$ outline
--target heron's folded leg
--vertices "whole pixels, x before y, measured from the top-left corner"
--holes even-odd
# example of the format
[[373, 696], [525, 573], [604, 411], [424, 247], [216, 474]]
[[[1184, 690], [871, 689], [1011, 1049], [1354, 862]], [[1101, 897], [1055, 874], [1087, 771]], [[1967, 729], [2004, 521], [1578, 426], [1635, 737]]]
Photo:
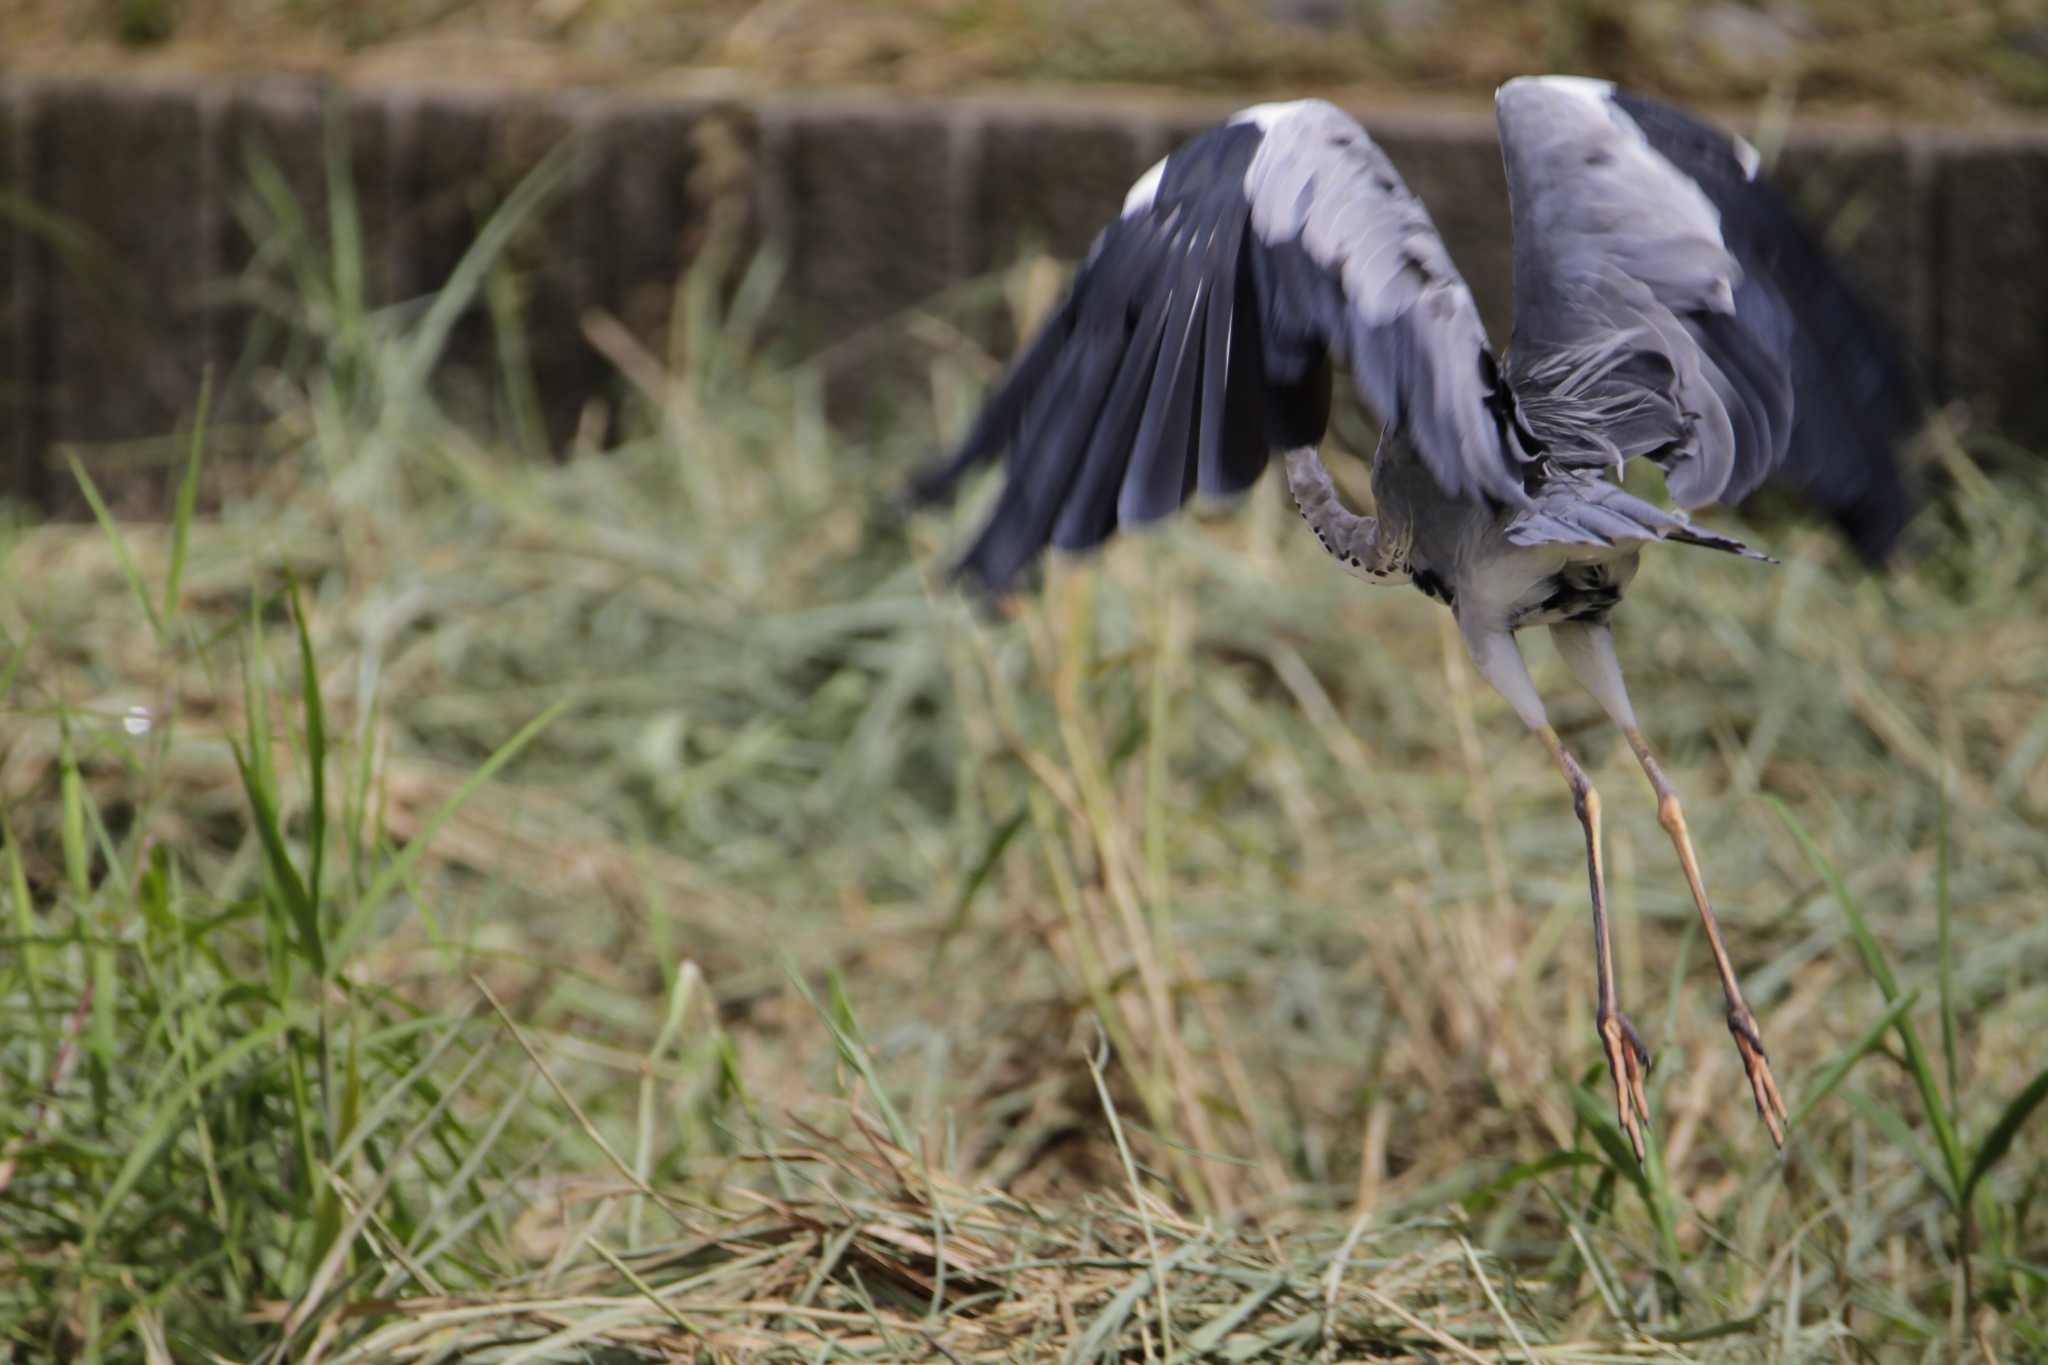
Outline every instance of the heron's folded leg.
[[1607, 914], [1600, 828], [1600, 799], [1596, 789], [1550, 725], [1511, 633], [1464, 630], [1467, 646], [1482, 675], [1500, 691], [1545, 746], [1570, 786], [1574, 810], [1585, 833], [1594, 933], [1597, 999], [1596, 1024], [1615, 1090], [1618, 1120], [1640, 1161], [1644, 1153], [1643, 1126], [1650, 1119], [1643, 1083], [1653, 1064], [1650, 1054], [1618, 1003]]
[[1329, 472], [1313, 445], [1287, 451], [1283, 461], [1289, 489], [1299, 511], [1330, 555], [1351, 575], [1376, 585], [1408, 580], [1404, 549], [1390, 537], [1383, 537], [1379, 518], [1359, 516], [1345, 507]]
[[1786, 1107], [1778, 1090], [1754, 1016], [1746, 1004], [1712, 910], [1678, 796], [1662, 772], [1638, 727], [1624, 686], [1608, 626], [1576, 623], [1552, 627], [1552, 635], [1569, 667], [1622, 730], [1657, 796], [1659, 821], [1671, 839], [1707, 936], [1724, 992], [1727, 1023], [1741, 1055], [1757, 1107], [1776, 1145], [1783, 1147], [1782, 1123], [1788, 1119]]

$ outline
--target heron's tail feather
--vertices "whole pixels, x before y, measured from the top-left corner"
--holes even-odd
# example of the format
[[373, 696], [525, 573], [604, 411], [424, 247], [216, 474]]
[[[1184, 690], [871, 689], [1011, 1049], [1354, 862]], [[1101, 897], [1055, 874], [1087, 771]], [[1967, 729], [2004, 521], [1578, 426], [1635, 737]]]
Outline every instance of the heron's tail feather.
[[1776, 563], [1775, 558], [1736, 539], [1701, 529], [1696, 526], [1688, 525], [1669, 534], [1664, 538], [1680, 543], [1712, 549], [1767, 563]]

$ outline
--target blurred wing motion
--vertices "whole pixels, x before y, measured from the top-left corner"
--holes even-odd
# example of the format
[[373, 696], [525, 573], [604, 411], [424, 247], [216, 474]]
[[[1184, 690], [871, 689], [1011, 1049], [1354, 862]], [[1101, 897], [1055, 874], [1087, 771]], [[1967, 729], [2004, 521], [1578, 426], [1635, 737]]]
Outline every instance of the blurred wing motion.
[[1513, 212], [1515, 323], [1506, 365], [1521, 415], [1554, 465], [1611, 464], [1646, 455], [1665, 467], [1670, 494], [1684, 508], [1739, 502], [1768, 480], [1788, 487], [1833, 517], [1867, 560], [1881, 561], [1895, 544], [1911, 508], [1894, 447], [1919, 425], [1919, 401], [1887, 332], [1868, 313], [1774, 189], [1756, 178], [1757, 155], [1746, 143], [1663, 105], [1578, 77], [1529, 77], [1502, 86], [1495, 102]]
[[985, 528], [961, 560], [959, 571], [1000, 592], [1050, 544], [1070, 551], [1094, 547], [1122, 526], [1152, 522], [1175, 511], [1193, 492], [1228, 497], [1255, 482], [1271, 452], [1316, 443], [1328, 422], [1331, 361], [1347, 364], [1360, 391], [1388, 428], [1402, 429], [1447, 493], [1522, 505], [1521, 453], [1499, 418], [1506, 399], [1476, 308], [1422, 205], [1355, 121], [1325, 102], [1308, 101], [1251, 108], [1179, 148], [1132, 187], [1121, 217], [1099, 235], [1064, 301], [1019, 358], [953, 454], [920, 479], [921, 496], [942, 497], [975, 465], [1008, 450], [1006, 481]]

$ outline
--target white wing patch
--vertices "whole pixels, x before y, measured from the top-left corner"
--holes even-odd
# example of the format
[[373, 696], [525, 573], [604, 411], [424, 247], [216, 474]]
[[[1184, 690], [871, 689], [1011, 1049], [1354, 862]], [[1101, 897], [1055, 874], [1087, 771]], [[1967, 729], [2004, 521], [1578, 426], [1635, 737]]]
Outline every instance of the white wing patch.
[[1313, 107], [1325, 106], [1325, 102], [1316, 100], [1297, 100], [1299, 101], [1264, 103], [1246, 108], [1233, 115], [1227, 122], [1231, 125], [1250, 123], [1256, 124], [1262, 132], [1270, 132], [1276, 124], [1293, 118]]
[[1746, 179], [1751, 181], [1755, 180], [1759, 171], [1761, 159], [1758, 151], [1754, 146], [1741, 136], [1730, 133], [1729, 137], [1734, 154], [1742, 168]]
[[1502, 85], [1495, 96], [1505, 136], [1507, 122], [1514, 121], [1517, 141], [1540, 152], [1545, 176], [1569, 175], [1573, 187], [1569, 204], [1559, 203], [1547, 226], [1605, 239], [1620, 262], [1644, 281], [1673, 288], [1680, 299], [1724, 314], [1733, 313], [1733, 287], [1742, 274], [1720, 235], [1721, 214], [1696, 181], [1653, 147], [1637, 122], [1612, 98], [1613, 84], [1586, 77], [1519, 77]]
[[1129, 218], [1150, 208], [1156, 197], [1166, 164], [1166, 158], [1162, 158], [1149, 169], [1133, 184], [1124, 201], [1121, 217]]
[[[1612, 100], [1614, 82], [1586, 77], [1550, 75], [1534, 77], [1518, 77], [1503, 84], [1496, 92], [1497, 101], [1513, 87], [1527, 83], [1539, 85], [1603, 108], [1619, 123], [1626, 123], [1632, 130], [1635, 126]], [[1727, 132], [1731, 153], [1741, 167], [1746, 179], [1754, 181], [1760, 169], [1761, 158], [1756, 148], [1740, 135]]]
[[1615, 87], [1613, 82], [1587, 77], [1551, 75], [1532, 77], [1517, 77], [1503, 84], [1497, 91], [1497, 99], [1514, 87], [1529, 83], [1540, 85], [1597, 106], [1606, 106]]

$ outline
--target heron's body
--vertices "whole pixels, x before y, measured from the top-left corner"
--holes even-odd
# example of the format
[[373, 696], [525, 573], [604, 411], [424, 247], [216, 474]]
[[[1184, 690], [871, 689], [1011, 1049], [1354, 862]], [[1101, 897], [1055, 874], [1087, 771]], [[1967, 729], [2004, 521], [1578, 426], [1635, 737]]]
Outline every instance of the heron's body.
[[[1608, 516], [1609, 544], [1553, 538], [1518, 544], [1516, 536], [1531, 519], [1524, 512], [1446, 496], [1420, 460], [1398, 439], [1383, 443], [1372, 464], [1371, 484], [1377, 516], [1355, 518], [1342, 509], [1320, 460], [1310, 452], [1287, 458], [1287, 471], [1296, 502], [1320, 536], [1324, 524], [1344, 525], [1354, 550], [1369, 546], [1371, 552], [1339, 555], [1344, 570], [1373, 584], [1408, 583], [1464, 618], [1509, 631], [1567, 621], [1605, 621], [1637, 570], [1641, 548], [1674, 527], [1668, 515], [1602, 480], [1575, 478], [1566, 487], [1550, 489], [1538, 506], [1561, 502], [1563, 508], [1546, 516], [1569, 516], [1587, 506]], [[1740, 550], [1739, 543], [1716, 537], [1694, 542]]]
[[[973, 465], [1008, 450], [1004, 488], [959, 572], [1001, 592], [1047, 548], [1088, 550], [1116, 531], [1167, 517], [1195, 492], [1227, 497], [1248, 487], [1277, 453], [1301, 514], [1343, 570], [1372, 584], [1410, 583], [1451, 609], [1477, 668], [1544, 742], [1568, 780], [1586, 837], [1596, 936], [1600, 1027], [1624, 1127], [1639, 1147], [1647, 1055], [1615, 999], [1607, 941], [1598, 795], [1550, 725], [1514, 640], [1517, 630], [1547, 626], [1567, 664], [1624, 733], [1649, 778], [1706, 928], [1753, 1093], [1775, 1136], [1784, 1109], [1709, 905], [1680, 807], [1635, 723], [1608, 624], [1650, 545], [1764, 556], [1693, 523], [1684, 510], [1735, 501], [1773, 480], [1827, 512], [1870, 560], [1890, 550], [1910, 510], [1893, 448], [1913, 427], [1918, 408], [1889, 341], [1757, 172], [1757, 155], [1738, 138], [1599, 82], [1545, 76], [1508, 82], [1496, 102], [1514, 221], [1515, 329], [1500, 360], [1427, 213], [1362, 127], [1320, 101], [1258, 106], [1195, 138], [1140, 178], [1082, 266], [1073, 288], [925, 490], [941, 493]], [[1346, 509], [1318, 453], [1338, 364], [1385, 424], [1370, 473], [1375, 516]], [[1637, 458], [1660, 465], [1675, 509], [1627, 492], [1618, 476]]]

